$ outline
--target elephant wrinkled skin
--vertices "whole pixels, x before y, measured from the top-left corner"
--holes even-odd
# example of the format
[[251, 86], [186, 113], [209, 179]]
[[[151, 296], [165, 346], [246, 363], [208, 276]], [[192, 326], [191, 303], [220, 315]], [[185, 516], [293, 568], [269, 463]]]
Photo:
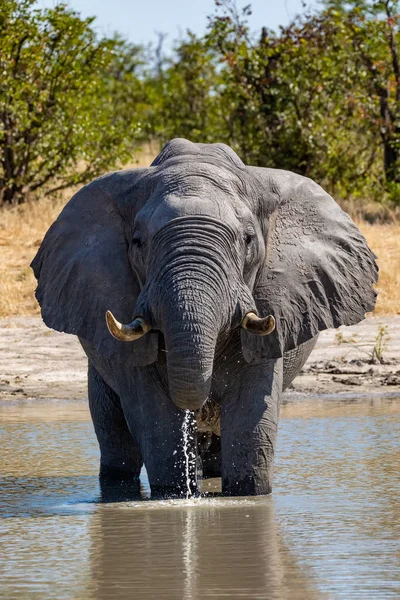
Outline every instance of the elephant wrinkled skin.
[[45, 323], [51, 328], [78, 336], [88, 357], [89, 404], [101, 452], [100, 476], [105, 480], [137, 478], [144, 462], [153, 493], [186, 493], [182, 429], [186, 408], [197, 412], [198, 434], [194, 417], [191, 413], [190, 470], [192, 492], [196, 487], [196, 451], [202, 456], [204, 475], [221, 474], [224, 493], [233, 495], [270, 493], [281, 394], [304, 365], [320, 330], [358, 323], [375, 305], [376, 260], [355, 224], [320, 186], [308, 179], [287, 171], [245, 166], [230, 148], [222, 144], [196, 144], [177, 138], [167, 144], [149, 168], [119, 171], [100, 177], [79, 191], [68, 203], [46, 235], [32, 265], [38, 284], [36, 293]]

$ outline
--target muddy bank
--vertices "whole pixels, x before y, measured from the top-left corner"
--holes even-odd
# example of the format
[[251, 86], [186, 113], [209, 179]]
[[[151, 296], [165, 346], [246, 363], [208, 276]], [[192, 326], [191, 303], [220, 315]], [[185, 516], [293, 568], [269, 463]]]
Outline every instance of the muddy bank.
[[[400, 316], [369, 318], [356, 326], [323, 332], [313, 353], [302, 371], [286, 394], [286, 400], [292, 400], [311, 395], [322, 395], [341, 394], [350, 396], [383, 394], [400, 395]], [[87, 362], [84, 353], [75, 337], [50, 330], [44, 325], [39, 317], [0, 318], [0, 400], [33, 399], [86, 399], [86, 380]], [[384, 362], [379, 362], [373, 352], [374, 347]]]
[[400, 315], [391, 317], [370, 317], [357, 325], [350, 327], [342, 327], [337, 330], [329, 330], [321, 333], [317, 345], [301, 373], [295, 380], [289, 391], [292, 394], [313, 394], [317, 395], [342, 394], [354, 396], [383, 394], [400, 395]]

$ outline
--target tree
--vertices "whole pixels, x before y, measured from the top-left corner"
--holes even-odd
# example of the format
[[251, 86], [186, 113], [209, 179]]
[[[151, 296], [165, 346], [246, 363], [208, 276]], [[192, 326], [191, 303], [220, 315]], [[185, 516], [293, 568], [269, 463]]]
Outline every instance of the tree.
[[278, 35], [264, 27], [256, 40], [250, 35], [246, 20], [251, 8], [245, 7], [240, 13], [232, 0], [218, 0], [223, 13], [211, 19], [207, 37], [219, 63], [220, 82], [218, 89], [225, 110], [228, 142], [232, 144], [247, 162], [258, 165], [290, 169], [306, 175], [313, 175], [321, 163], [321, 154], [326, 153], [329, 137], [325, 135], [328, 122], [326, 115], [327, 103], [331, 108], [341, 70], [337, 59], [326, 53], [327, 31], [317, 34], [319, 23], [317, 17], [310, 17], [304, 22], [293, 23]]
[[156, 137], [163, 143], [174, 137], [186, 137], [195, 142], [206, 142], [213, 141], [218, 120], [215, 114], [216, 106], [215, 88], [217, 80], [216, 68], [205, 40], [199, 38], [194, 34], [188, 31], [187, 38], [176, 45], [174, 57], [164, 58], [157, 57], [155, 72], [149, 77], [147, 88], [148, 92], [147, 99], [149, 110], [149, 134]]
[[400, 184], [400, 70], [399, 47], [400, 42], [399, 23], [400, 19], [398, 2], [391, 0], [370, 1], [366, 0], [353, 0], [346, 2], [335, 0], [328, 0], [326, 4], [331, 13], [341, 20], [343, 25], [343, 34], [347, 39], [351, 54], [351, 59], [357, 67], [357, 75], [354, 82], [358, 89], [358, 102], [363, 108], [364, 117], [368, 122], [371, 129], [381, 139], [384, 177], [390, 192], [399, 199], [400, 195], [398, 184]]
[[[34, 0], [3, 0], [0, 7], [0, 205], [22, 202], [30, 194], [38, 190], [59, 189], [74, 184], [83, 183], [114, 166], [117, 162], [127, 160], [131, 154], [133, 142], [140, 129], [137, 116], [132, 109], [135, 89], [139, 87], [135, 71], [140, 61], [138, 48], [128, 45], [119, 38], [98, 40], [91, 26], [93, 19], [81, 19], [77, 13], [60, 4], [53, 9], [45, 10], [34, 9]], [[128, 88], [131, 101], [130, 112], [124, 110]]]
[[248, 163], [289, 169], [315, 178], [331, 190], [342, 195], [372, 193], [383, 195], [385, 186], [396, 185], [400, 174], [399, 155], [400, 149], [398, 29], [397, 3], [390, 0], [375, 2], [355, 0], [349, 2], [329, 1], [326, 8], [320, 12], [299, 17], [277, 34], [264, 27], [259, 38], [250, 35], [246, 19], [251, 7], [238, 11], [234, 0], [217, 0], [219, 12], [211, 18], [206, 40], [213, 51], [219, 77], [217, 92], [225, 109], [225, 140], [233, 146]]

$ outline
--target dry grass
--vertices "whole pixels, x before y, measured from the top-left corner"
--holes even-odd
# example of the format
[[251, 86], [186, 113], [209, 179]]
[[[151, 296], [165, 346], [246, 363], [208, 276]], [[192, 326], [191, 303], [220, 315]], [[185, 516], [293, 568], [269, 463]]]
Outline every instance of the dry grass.
[[372, 224], [364, 222], [357, 222], [360, 229], [366, 238], [369, 245], [378, 257], [378, 262], [380, 270], [378, 285], [378, 300], [374, 314], [400, 314], [400, 223], [384, 224]]
[[[58, 215], [71, 193], [57, 199], [44, 198], [37, 201], [7, 210], [0, 211], [0, 316], [26, 315], [39, 314], [39, 309], [34, 298], [35, 280], [29, 265], [36, 252], [47, 229]], [[380, 275], [378, 288], [379, 294], [375, 314], [400, 314], [400, 223], [382, 224], [370, 224], [363, 221], [357, 221], [371, 247], [379, 257]], [[157, 148], [148, 146], [131, 166], [147, 166], [157, 152]]]
[[35, 314], [40, 312], [33, 294], [36, 286], [36, 281], [29, 265], [35, 254], [47, 229], [59, 214], [68, 197], [64, 197], [55, 201], [48, 198], [0, 212], [0, 316], [5, 316]]
[[400, 206], [392, 207], [388, 204], [365, 200], [359, 199], [355, 200], [338, 200], [341, 206], [352, 218], [356, 222], [366, 222], [372, 224], [400, 224]]

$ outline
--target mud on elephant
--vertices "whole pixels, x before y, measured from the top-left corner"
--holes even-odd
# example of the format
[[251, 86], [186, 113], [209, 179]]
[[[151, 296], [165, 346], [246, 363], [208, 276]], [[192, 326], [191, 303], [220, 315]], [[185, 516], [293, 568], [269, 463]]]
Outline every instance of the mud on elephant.
[[223, 493], [234, 495], [270, 493], [281, 393], [305, 363], [320, 330], [358, 323], [375, 305], [376, 260], [355, 224], [320, 186], [308, 179], [287, 171], [245, 166], [230, 148], [222, 144], [195, 144], [179, 138], [167, 144], [149, 168], [117, 171], [99, 178], [79, 191], [68, 203], [46, 235], [32, 265], [39, 284], [36, 293], [45, 323], [51, 328], [78, 336], [88, 357], [89, 404], [101, 452], [100, 475], [104, 478], [137, 478], [144, 462], [153, 492], [177, 493], [186, 491], [183, 467], [182, 426], [186, 408], [197, 413], [197, 443], [195, 418], [190, 421], [193, 432], [191, 470], [192, 492], [196, 486], [195, 454], [201, 454], [205, 474], [222, 474]]

